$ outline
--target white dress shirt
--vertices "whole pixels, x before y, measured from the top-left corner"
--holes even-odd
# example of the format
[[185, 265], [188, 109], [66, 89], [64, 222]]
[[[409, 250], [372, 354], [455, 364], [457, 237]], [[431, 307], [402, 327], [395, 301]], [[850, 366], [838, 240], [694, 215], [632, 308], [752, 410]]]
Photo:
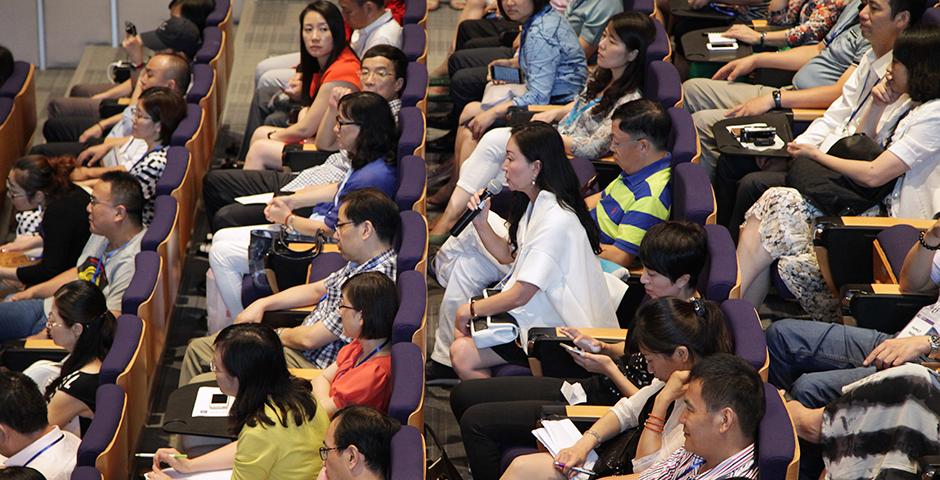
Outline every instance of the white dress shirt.
[[399, 48], [402, 46], [402, 27], [394, 20], [390, 11], [386, 9], [383, 14], [370, 24], [361, 29], [354, 30], [351, 35], [350, 40], [350, 46], [360, 59], [371, 47], [378, 45], [390, 45]]
[[61, 431], [57, 426], [53, 426], [50, 431], [20, 451], [3, 462], [4, 467], [21, 466], [30, 467], [42, 473], [47, 480], [68, 480], [76, 464], [77, 451], [81, 440], [72, 433]]

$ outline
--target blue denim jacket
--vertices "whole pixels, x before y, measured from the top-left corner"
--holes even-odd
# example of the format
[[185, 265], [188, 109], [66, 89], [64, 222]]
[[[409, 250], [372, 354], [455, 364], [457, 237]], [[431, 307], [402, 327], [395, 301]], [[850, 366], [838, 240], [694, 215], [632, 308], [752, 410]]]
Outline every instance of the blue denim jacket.
[[564, 16], [547, 5], [542, 11], [536, 13], [526, 21], [523, 27], [519, 56], [520, 65], [526, 76], [526, 93], [513, 99], [513, 105], [522, 106], [555, 103], [566, 103], [572, 100], [582, 88], [587, 78], [587, 63], [576, 34]]

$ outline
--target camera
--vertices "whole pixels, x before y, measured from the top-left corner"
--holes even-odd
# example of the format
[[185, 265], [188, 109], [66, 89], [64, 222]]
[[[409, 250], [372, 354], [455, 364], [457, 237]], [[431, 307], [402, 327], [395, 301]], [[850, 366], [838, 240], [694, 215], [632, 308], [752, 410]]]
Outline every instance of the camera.
[[776, 134], [776, 128], [768, 126], [760, 127], [755, 126], [753, 127], [746, 127], [741, 130], [740, 137], [740, 141], [743, 143], [752, 143], [757, 146], [768, 146], [773, 145]]
[[136, 36], [138, 32], [135, 24], [129, 21], [124, 21], [125, 27], [125, 33], [129, 36]]
[[108, 76], [113, 83], [118, 84], [130, 79], [133, 71], [135, 67], [130, 62], [124, 61], [117, 61], [108, 65]]

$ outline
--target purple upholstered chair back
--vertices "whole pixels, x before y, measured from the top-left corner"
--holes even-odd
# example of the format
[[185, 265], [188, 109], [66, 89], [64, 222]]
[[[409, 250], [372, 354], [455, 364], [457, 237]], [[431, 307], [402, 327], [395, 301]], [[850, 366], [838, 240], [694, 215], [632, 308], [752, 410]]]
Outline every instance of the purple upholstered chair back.
[[153, 221], [147, 229], [141, 241], [141, 249], [144, 251], [156, 251], [160, 244], [164, 242], [170, 234], [176, 219], [178, 206], [176, 199], [167, 195], [163, 195], [156, 198], [154, 202], [155, 210]]
[[767, 348], [764, 334], [761, 328], [760, 321], [754, 307], [749, 301], [740, 299], [732, 299], [722, 302], [720, 308], [725, 317], [726, 324], [731, 332], [734, 342], [734, 354], [746, 361], [759, 371], [767, 365]]
[[425, 190], [427, 176], [425, 164], [424, 160], [420, 157], [412, 155], [408, 155], [400, 158], [397, 166], [398, 174], [398, 185], [395, 197], [396, 203], [401, 211], [410, 211], [414, 209], [415, 204], [422, 196]]
[[415, 332], [420, 328], [426, 314], [427, 300], [427, 284], [424, 275], [414, 270], [409, 270], [399, 273], [397, 281], [400, 302], [398, 311], [393, 322], [392, 343], [412, 342]]
[[675, 107], [682, 98], [681, 82], [678, 71], [672, 64], [657, 60], [649, 63], [647, 67], [645, 82], [644, 97], [657, 101], [665, 108]]
[[101, 480], [102, 478], [101, 473], [97, 471], [94, 467], [87, 466], [85, 467], [78, 467], [74, 469], [70, 477], [70, 480]]
[[785, 406], [775, 387], [765, 382], [764, 386], [765, 402], [765, 414], [759, 426], [758, 437], [758, 451], [760, 474], [761, 480], [786, 480], [788, 467], [798, 453], [797, 446], [792, 423]]
[[158, 181], [156, 188], [156, 194], [158, 197], [162, 195], [170, 195], [181, 186], [189, 166], [190, 156], [189, 152], [183, 147], [179, 146], [173, 146], [168, 149], [166, 166], [163, 173]]
[[[669, 37], [663, 25], [657, 20], [653, 19], [655, 29], [655, 36], [652, 42], [647, 46], [646, 55], [646, 59], [647, 65], [654, 61], [663, 61], [670, 52]], [[637, 3], [644, 3], [648, 0], [636, 0]], [[652, 1], [649, 1], [649, 5], [652, 6]]]
[[396, 240], [395, 247], [398, 255], [397, 262], [397, 268], [400, 273], [409, 270], [414, 270], [424, 256], [427, 244], [427, 230], [426, 223], [423, 216], [416, 212], [408, 210], [400, 212], [401, 227], [400, 234]]
[[211, 66], [207, 64], [194, 64], [191, 66], [192, 72], [192, 82], [190, 87], [186, 94], [186, 102], [190, 104], [198, 104], [202, 99], [208, 95], [213, 85], [215, 73]]
[[426, 65], [416, 62], [410, 62], [407, 66], [405, 84], [401, 95], [402, 107], [416, 107], [418, 103], [425, 99], [429, 83], [429, 76]]
[[735, 245], [732, 240], [730, 234], [724, 226], [714, 224], [704, 225], [707, 236], [708, 255], [705, 266], [699, 277], [697, 286], [698, 290], [706, 299], [718, 302], [726, 301], [738, 282], [738, 269]]
[[392, 437], [390, 457], [391, 456], [389, 476], [390, 480], [410, 480], [421, 479], [425, 477], [426, 462], [424, 441], [418, 430], [408, 425], [403, 425], [399, 431]]
[[15, 61], [13, 71], [10, 76], [0, 87], [0, 97], [13, 98], [20, 92], [28, 78], [31, 66], [28, 62], [19, 61]]
[[653, 0], [624, 0], [623, 3], [624, 11], [637, 11], [648, 15], [653, 13], [654, 6]]
[[110, 445], [120, 427], [124, 411], [125, 401], [125, 392], [121, 387], [115, 384], [99, 385], [96, 394], [96, 406], [94, 419], [83, 437], [78, 449], [76, 466], [87, 466], [94, 467], [97, 459]]
[[419, 109], [415, 107], [404, 107], [400, 110], [399, 117], [399, 126], [401, 130], [397, 151], [399, 159], [409, 155], [414, 155], [416, 149], [424, 143], [425, 135], [425, 124], [423, 115]]
[[672, 207], [670, 217], [675, 220], [687, 220], [702, 225], [706, 224], [707, 220], [714, 212], [714, 202], [709, 177], [702, 166], [686, 162], [675, 165], [672, 171]]
[[408, 424], [411, 416], [418, 411], [423, 402], [424, 386], [424, 360], [419, 347], [412, 342], [401, 342], [392, 346], [391, 356], [392, 366], [392, 390], [388, 415], [400, 421], [403, 425]]
[[427, 33], [424, 27], [416, 24], [407, 24], [403, 26], [402, 39], [402, 49], [409, 61], [416, 61], [423, 56], [427, 47]]
[[581, 187], [583, 196], [589, 196], [599, 191], [599, 186], [597, 183], [597, 174], [595, 166], [590, 160], [581, 158], [572, 158], [571, 163]]
[[228, 14], [231, 7], [231, 0], [215, 0], [215, 8], [208, 16], [206, 20], [206, 25], [216, 27], [223, 21]]
[[900, 273], [907, 254], [910, 250], [911, 246], [918, 241], [919, 231], [910, 225], [898, 224], [885, 229], [878, 233], [876, 239], [884, 252], [892, 272], [896, 278], [900, 278]]
[[202, 115], [202, 111], [199, 105], [191, 104], [187, 104], [187, 114], [174, 131], [170, 143], [173, 146], [185, 146], [197, 132], [200, 125]]
[[156, 285], [159, 280], [158, 275], [160, 268], [160, 257], [155, 251], [142, 251], [135, 256], [135, 271], [130, 283], [122, 299], [122, 312], [128, 314], [137, 315], [140, 305], [149, 299]]
[[935, 27], [940, 26], [940, 9], [934, 8], [927, 8], [924, 13], [921, 19], [922, 24], [931, 26]]
[[12, 111], [14, 103], [14, 98], [0, 97], [0, 125], [2, 125], [7, 119]]
[[208, 64], [218, 55], [222, 45], [222, 32], [218, 27], [210, 26], [203, 29], [203, 42], [196, 54], [193, 63], [202, 64]]
[[128, 367], [139, 347], [143, 330], [143, 321], [135, 315], [121, 315], [117, 320], [112, 346], [102, 363], [100, 371], [99, 381], [101, 385], [116, 383], [118, 378]]
[[668, 108], [667, 113], [670, 118], [672, 124], [669, 137], [669, 143], [668, 148], [672, 155], [671, 162], [673, 166], [682, 163], [691, 162], [697, 153], [698, 140], [695, 128], [691, 114], [684, 108]]
[[427, 7], [426, 0], [405, 0], [405, 11], [403, 19], [405, 25], [416, 24], [425, 18], [427, 11]]

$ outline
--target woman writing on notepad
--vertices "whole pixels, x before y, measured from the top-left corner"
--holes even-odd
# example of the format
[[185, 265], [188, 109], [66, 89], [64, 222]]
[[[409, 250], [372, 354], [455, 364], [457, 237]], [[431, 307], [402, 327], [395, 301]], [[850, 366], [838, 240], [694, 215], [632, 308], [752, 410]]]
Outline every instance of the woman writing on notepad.
[[182, 473], [232, 469], [231, 478], [239, 480], [275, 478], [281, 480], [307, 480], [317, 477], [322, 466], [317, 447], [322, 445], [329, 422], [327, 412], [317, 405], [311, 393], [310, 383], [291, 375], [288, 370], [280, 341], [272, 329], [258, 324], [238, 324], [223, 329], [216, 338], [212, 368], [222, 393], [236, 397], [229, 413], [230, 431], [239, 435], [236, 441], [192, 460], [171, 447], [159, 449], [154, 457], [151, 479], [171, 479], [159, 466], [164, 463]]

